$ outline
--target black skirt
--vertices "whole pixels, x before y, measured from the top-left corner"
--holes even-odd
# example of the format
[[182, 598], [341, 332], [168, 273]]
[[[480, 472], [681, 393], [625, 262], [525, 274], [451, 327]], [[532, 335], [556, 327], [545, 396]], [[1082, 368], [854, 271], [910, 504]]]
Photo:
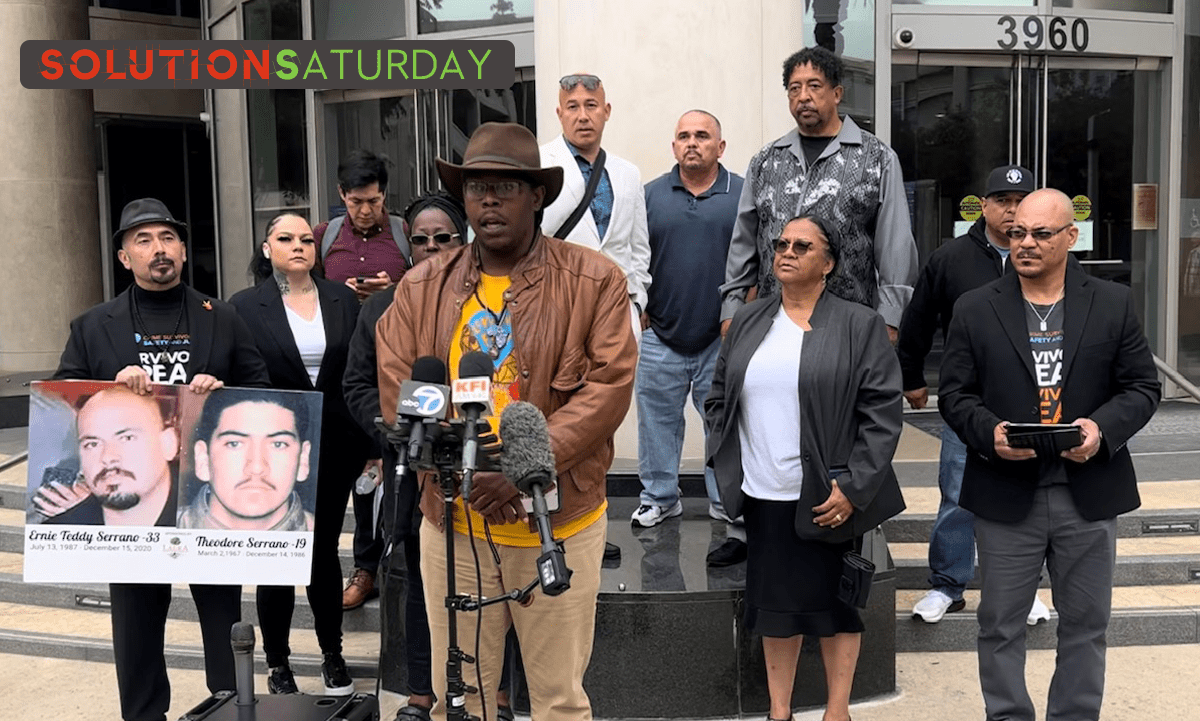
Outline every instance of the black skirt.
[[800, 539], [794, 529], [798, 501], [771, 501], [746, 496], [743, 511], [747, 538], [746, 607], [745, 623], [750, 632], [769, 637], [787, 638], [798, 635], [829, 637], [839, 633], [863, 632], [864, 627], [857, 609], [842, 604], [837, 598], [838, 583], [842, 573], [843, 554], [853, 548], [853, 542], [832, 544]]

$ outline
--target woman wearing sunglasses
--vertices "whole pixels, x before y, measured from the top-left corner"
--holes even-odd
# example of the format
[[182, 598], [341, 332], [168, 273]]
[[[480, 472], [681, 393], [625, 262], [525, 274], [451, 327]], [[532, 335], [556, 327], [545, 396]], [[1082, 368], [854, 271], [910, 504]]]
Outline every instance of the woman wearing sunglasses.
[[858, 609], [837, 599], [844, 557], [862, 534], [903, 510], [904, 504], [891, 464], [902, 426], [901, 371], [882, 318], [872, 309], [825, 292], [825, 279], [838, 263], [838, 243], [825, 221], [804, 215], [788, 222], [774, 245], [773, 271], [780, 284], [780, 294], [751, 302], [737, 311], [721, 349], [705, 408], [709, 464], [714, 468], [722, 501], [731, 517], [744, 516], [747, 540], [746, 625], [751, 632], [762, 636], [770, 701], [769, 719], [790, 719], [792, 693], [803, 636], [819, 636], [829, 695], [823, 721], [846, 721], [863, 626]]
[[403, 216], [408, 227], [413, 266], [446, 250], [453, 250], [465, 243], [467, 238], [467, 228], [464, 211], [458, 201], [443, 193], [432, 193], [415, 197], [404, 210]]

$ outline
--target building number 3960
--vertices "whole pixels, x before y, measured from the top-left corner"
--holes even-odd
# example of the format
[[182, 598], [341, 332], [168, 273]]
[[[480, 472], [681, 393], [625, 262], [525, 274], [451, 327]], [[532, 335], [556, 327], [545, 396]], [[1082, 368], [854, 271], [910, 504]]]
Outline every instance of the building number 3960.
[[1012, 50], [1023, 40], [1024, 49], [1033, 50], [1048, 48], [1059, 51], [1072, 49], [1076, 52], [1083, 52], [1087, 48], [1089, 40], [1089, 29], [1087, 21], [1081, 17], [1071, 20], [1068, 29], [1068, 19], [1061, 16], [1054, 16], [1046, 24], [1040, 16], [1027, 16], [1019, 23], [1017, 18], [1007, 15], [999, 17], [997, 23], [1002, 29], [1002, 37], [996, 41], [1001, 49]]

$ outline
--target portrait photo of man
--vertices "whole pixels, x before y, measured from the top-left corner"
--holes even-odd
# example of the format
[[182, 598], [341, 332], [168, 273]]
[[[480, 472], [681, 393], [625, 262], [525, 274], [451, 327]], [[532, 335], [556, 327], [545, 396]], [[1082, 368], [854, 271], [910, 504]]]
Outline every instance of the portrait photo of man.
[[204, 404], [192, 438], [192, 465], [196, 489], [183, 507], [178, 520], [179, 528], [241, 530], [312, 531], [313, 525], [312, 504], [315, 492], [316, 470], [315, 445], [311, 439], [319, 434], [319, 421], [314, 419], [307, 394], [253, 389], [223, 389], [212, 394]]
[[[174, 525], [176, 512], [175, 471], [173, 465], [179, 455], [179, 437], [172, 418], [175, 396], [172, 388], [162, 387], [147, 395], [139, 395], [123, 385], [105, 383], [95, 392], [65, 394], [74, 397], [76, 453], [43, 471], [40, 485], [30, 493], [30, 506], [49, 524], [136, 526]], [[66, 387], [80, 390], [72, 381]]]

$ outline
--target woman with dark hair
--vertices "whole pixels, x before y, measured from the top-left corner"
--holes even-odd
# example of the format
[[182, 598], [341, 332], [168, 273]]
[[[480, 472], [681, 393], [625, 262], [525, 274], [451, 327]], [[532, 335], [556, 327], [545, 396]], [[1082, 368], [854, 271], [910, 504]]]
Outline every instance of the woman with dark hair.
[[[341, 653], [342, 577], [338, 554], [338, 541], [351, 489], [373, 450], [373, 442], [352, 418], [344, 400], [342, 384], [349, 344], [360, 307], [354, 292], [344, 285], [313, 276], [317, 252], [311, 228], [302, 216], [286, 213], [271, 219], [251, 269], [259, 284], [234, 295], [230, 300], [250, 329], [267, 364], [272, 388], [323, 392], [323, 404], [317, 480], [311, 581], [307, 589], [317, 637], [323, 655], [322, 674], [327, 694], [350, 695], [354, 688]], [[258, 586], [257, 593], [258, 612], [269, 673], [268, 688], [271, 693], [297, 693], [298, 689], [288, 662], [288, 641], [295, 600], [294, 587]]]
[[818, 218], [803, 215], [788, 222], [774, 245], [773, 273], [780, 283], [781, 293], [744, 305], [735, 315], [718, 357], [710, 394], [705, 403], [708, 464], [714, 468], [722, 501], [730, 517], [744, 516], [747, 537], [746, 628], [762, 636], [770, 701], [769, 719], [790, 719], [792, 693], [803, 635], [820, 636], [829, 696], [823, 721], [846, 721], [863, 626], [858, 610], [837, 600], [844, 554], [854, 548], [856, 538], [903, 510], [904, 504], [891, 464], [902, 426], [900, 369], [881, 317], [871, 309], [825, 292], [825, 279], [837, 264], [838, 246], [827, 225]]

